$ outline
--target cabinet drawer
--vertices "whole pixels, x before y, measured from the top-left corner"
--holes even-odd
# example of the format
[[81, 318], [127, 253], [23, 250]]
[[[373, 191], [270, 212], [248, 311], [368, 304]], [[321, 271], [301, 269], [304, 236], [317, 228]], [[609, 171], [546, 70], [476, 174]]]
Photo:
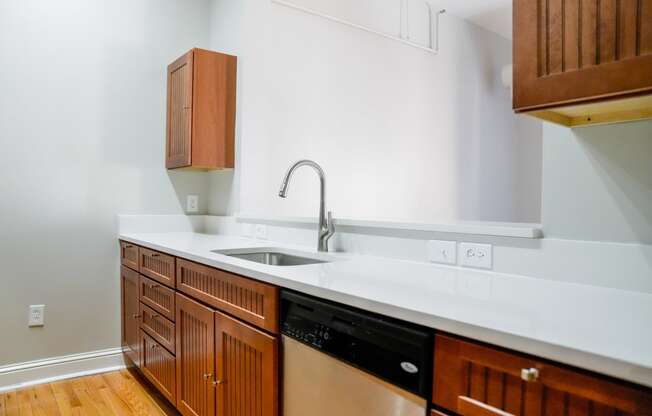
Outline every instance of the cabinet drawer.
[[153, 280], [147, 278], [141, 275], [139, 285], [139, 297], [141, 302], [150, 307], [172, 321], [175, 321], [175, 294], [173, 290], [168, 288]]
[[128, 242], [120, 241], [120, 254], [121, 264], [130, 268], [134, 270], [138, 271], [139, 267], [139, 247], [135, 245]]
[[152, 250], [141, 247], [139, 249], [139, 270], [141, 274], [145, 275], [158, 282], [168, 286], [174, 289], [175, 283], [175, 257]]
[[177, 264], [177, 289], [214, 307], [231, 314], [247, 322], [274, 333], [278, 333], [278, 300], [279, 292], [277, 287], [259, 282], [223, 271], [187, 261], [179, 258]]
[[140, 304], [141, 328], [150, 336], [173, 354], [175, 353], [175, 324], [156, 311], [142, 303]]
[[581, 416], [609, 414], [648, 416], [652, 415], [652, 395], [649, 390], [622, 382], [533, 358], [526, 355], [448, 336], [437, 335], [435, 344], [433, 403], [464, 416], [546, 416], [570, 414]]
[[170, 402], [176, 404], [176, 365], [175, 356], [169, 352], [143, 331], [141, 331], [142, 360], [140, 369], [143, 373]]

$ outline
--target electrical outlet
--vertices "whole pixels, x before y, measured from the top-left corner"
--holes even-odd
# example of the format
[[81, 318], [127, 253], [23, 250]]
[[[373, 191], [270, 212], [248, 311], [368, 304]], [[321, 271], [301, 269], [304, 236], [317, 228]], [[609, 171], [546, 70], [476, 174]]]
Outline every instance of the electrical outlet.
[[491, 269], [493, 265], [492, 258], [492, 245], [488, 244], [462, 243], [460, 245], [460, 251], [461, 265], [464, 266], [478, 268]]
[[265, 240], [267, 239], [267, 227], [264, 225], [260, 224], [256, 224], [255, 229], [255, 238]]
[[44, 313], [45, 305], [30, 305], [29, 309], [28, 324], [29, 327], [33, 327], [44, 326]]
[[427, 243], [428, 256], [428, 260], [432, 262], [456, 265], [457, 253], [456, 241], [445, 241], [433, 240]]
[[197, 213], [199, 210], [199, 196], [197, 195], [187, 195], [187, 202], [186, 211], [189, 213]]

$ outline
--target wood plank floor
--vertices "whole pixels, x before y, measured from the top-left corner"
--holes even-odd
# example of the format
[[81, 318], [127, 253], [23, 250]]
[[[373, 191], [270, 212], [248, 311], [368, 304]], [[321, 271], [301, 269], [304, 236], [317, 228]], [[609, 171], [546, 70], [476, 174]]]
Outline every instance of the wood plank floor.
[[144, 416], [151, 416], [178, 415], [178, 413], [137, 374], [128, 370], [120, 371], [49, 383], [0, 394], [0, 416], [65, 416], [74, 415], [105, 416], [112, 415], [129, 416], [133, 415]]

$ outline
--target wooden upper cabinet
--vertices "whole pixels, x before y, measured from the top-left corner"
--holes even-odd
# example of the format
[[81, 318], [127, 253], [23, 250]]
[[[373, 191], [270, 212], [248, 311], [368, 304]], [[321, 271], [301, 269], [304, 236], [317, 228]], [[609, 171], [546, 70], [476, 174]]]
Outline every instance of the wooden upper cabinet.
[[139, 282], [139, 277], [138, 273], [122, 265], [121, 270], [121, 307], [122, 329], [122, 349], [124, 353], [136, 366], [140, 366], [140, 317], [139, 313], [140, 307], [138, 290]]
[[544, 119], [568, 126], [575, 126], [652, 118], [652, 0], [514, 0], [514, 107], [517, 112], [527, 112]]
[[599, 415], [624, 416], [652, 416], [652, 393], [648, 390], [584, 372], [553, 364], [527, 356], [452, 337], [437, 335], [435, 345], [433, 403], [463, 416], [595, 416]]
[[199, 49], [193, 49], [168, 66], [167, 125], [166, 165], [168, 169], [183, 168], [205, 170], [234, 168], [234, 146], [237, 60], [235, 56]]
[[224, 314], [215, 312], [215, 332], [216, 360], [217, 416], [278, 416], [278, 343], [277, 339]]

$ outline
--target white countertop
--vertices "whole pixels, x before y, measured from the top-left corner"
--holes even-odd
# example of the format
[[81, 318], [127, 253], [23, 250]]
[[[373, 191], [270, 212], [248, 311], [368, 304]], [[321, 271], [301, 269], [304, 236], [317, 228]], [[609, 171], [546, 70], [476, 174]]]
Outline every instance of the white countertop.
[[216, 250], [257, 247], [281, 247], [310, 251], [306, 248], [237, 237], [191, 233], [143, 233], [119, 235], [123, 240], [283, 287], [463, 336], [531, 354], [652, 387], [652, 294], [634, 292], [453, 267], [375, 257], [344, 254], [329, 254], [336, 262], [288, 267], [269, 266], [210, 252]]

